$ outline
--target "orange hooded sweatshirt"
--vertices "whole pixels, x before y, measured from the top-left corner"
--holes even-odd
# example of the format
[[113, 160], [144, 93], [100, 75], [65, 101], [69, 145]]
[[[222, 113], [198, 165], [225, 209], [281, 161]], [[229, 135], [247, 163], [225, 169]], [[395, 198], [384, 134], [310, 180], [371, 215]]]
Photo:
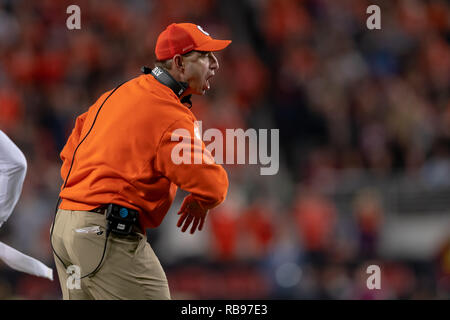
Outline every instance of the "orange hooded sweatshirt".
[[[178, 187], [191, 193], [203, 208], [211, 209], [223, 202], [227, 194], [228, 180], [226, 172], [222, 167], [212, 161], [204, 161], [197, 165], [193, 159], [195, 153], [204, 152], [207, 159], [212, 160], [212, 156], [198, 137], [198, 131], [194, 129], [195, 116], [179, 99], [170, 88], [158, 82], [150, 73], [133, 79], [125, 83], [116, 90], [104, 104], [98, 115], [92, 130], [77, 150], [71, 171], [65, 187], [60, 193], [61, 201], [60, 208], [67, 210], [79, 210], [88, 211], [105, 204], [113, 203], [138, 210], [140, 225], [143, 229], [157, 227], [162, 221], [171, 206]], [[104, 93], [88, 110], [77, 118], [75, 127], [60, 155], [63, 162], [61, 170], [62, 179], [66, 179], [75, 150], [91, 127], [98, 109], [111, 92]], [[172, 159], [173, 147], [181, 157], [185, 154], [179, 151], [182, 146], [192, 150], [190, 163], [175, 163]]]

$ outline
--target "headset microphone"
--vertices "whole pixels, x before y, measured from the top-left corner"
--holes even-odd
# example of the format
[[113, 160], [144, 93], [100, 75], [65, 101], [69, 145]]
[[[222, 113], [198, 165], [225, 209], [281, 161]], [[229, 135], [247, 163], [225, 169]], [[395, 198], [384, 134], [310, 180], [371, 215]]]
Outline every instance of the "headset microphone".
[[142, 67], [141, 68], [141, 72], [145, 74], [150, 74], [152, 70], [151, 68], [144, 66]]

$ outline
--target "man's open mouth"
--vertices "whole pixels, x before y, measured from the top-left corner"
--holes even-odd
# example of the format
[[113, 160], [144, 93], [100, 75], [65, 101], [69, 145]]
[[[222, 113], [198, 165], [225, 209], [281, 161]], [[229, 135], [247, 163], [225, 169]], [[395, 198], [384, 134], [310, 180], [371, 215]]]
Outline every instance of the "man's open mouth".
[[206, 82], [205, 80], [207, 89], [208, 91], [210, 88], [210, 82], [209, 80], [215, 75], [208, 75], [210, 76], [206, 77]]

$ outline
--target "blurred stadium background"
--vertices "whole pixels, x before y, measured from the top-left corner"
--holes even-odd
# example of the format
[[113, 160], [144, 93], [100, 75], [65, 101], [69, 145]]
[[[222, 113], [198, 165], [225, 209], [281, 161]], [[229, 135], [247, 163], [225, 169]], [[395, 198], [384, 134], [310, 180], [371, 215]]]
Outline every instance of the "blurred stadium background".
[[[137, 75], [142, 65], [153, 66], [155, 42], [158, 34], [170, 23], [190, 21], [201, 25], [214, 37], [233, 40], [232, 45], [218, 55], [221, 67], [207, 96], [193, 98], [193, 111], [205, 128], [280, 128], [280, 171], [274, 176], [259, 176], [259, 165], [225, 165], [231, 181], [228, 196], [224, 204], [211, 212], [205, 230], [193, 236], [181, 233], [176, 227], [176, 212], [185, 194], [181, 191], [160, 228], [147, 232], [150, 242], [165, 268], [174, 298], [209, 299], [450, 299], [450, 6], [447, 1], [281, 0], [59, 1], [0, 0], [0, 126], [23, 151], [28, 161], [28, 170], [21, 198], [12, 216], [0, 231], [0, 240], [54, 267], [48, 236], [59, 188], [61, 184], [59, 153], [73, 127], [75, 118], [89, 107], [100, 94]], [[14, 271], [0, 263], [0, 299], [60, 299], [60, 284]], [[382, 290], [367, 290], [366, 267], [371, 264], [380, 265]], [[381, 7], [381, 30], [368, 31], [366, 9], [372, 3]], [[81, 30], [68, 30], [66, 9], [71, 3], [81, 7]]]

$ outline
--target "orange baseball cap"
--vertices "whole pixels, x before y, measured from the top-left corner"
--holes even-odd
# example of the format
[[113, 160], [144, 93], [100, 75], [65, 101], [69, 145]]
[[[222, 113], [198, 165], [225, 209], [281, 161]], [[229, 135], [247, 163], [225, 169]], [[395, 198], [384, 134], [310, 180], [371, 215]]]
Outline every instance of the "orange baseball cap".
[[190, 23], [173, 23], [166, 28], [159, 36], [157, 40], [155, 50], [156, 58], [161, 61], [169, 59], [178, 54], [185, 54], [193, 50], [204, 51], [219, 51], [228, 46], [231, 42], [231, 40], [220, 40], [214, 39], [205, 31], [200, 26]]

